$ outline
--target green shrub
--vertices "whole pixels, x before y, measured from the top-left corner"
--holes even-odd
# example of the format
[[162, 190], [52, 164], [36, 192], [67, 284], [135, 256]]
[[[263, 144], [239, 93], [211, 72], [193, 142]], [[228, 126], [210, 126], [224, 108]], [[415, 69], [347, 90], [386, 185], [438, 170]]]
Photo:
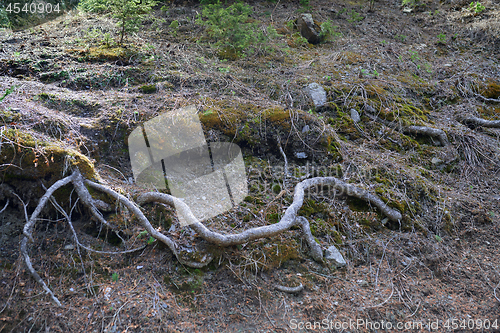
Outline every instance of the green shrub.
[[478, 14], [485, 10], [485, 6], [478, 2], [471, 2], [469, 6], [469, 8], [472, 12], [473, 10], [475, 14]]
[[199, 14], [196, 23], [206, 27], [206, 30], [209, 36], [217, 40], [216, 45], [222, 53], [240, 56], [244, 54], [251, 54], [255, 52], [255, 45], [262, 44], [266, 42], [268, 38], [264, 34], [258, 27], [257, 23], [252, 21], [249, 16], [252, 12], [252, 7], [244, 3], [238, 2], [228, 7], [223, 7], [219, 2], [215, 4], [209, 4], [204, 6], [201, 14]]
[[322, 23], [321, 26], [320, 38], [324, 41], [328, 40], [329, 39], [335, 39], [343, 35], [335, 30], [339, 27], [338, 26], [334, 26], [331, 20], [329, 18], [328, 20]]
[[78, 8], [82, 11], [86, 12], [99, 13], [106, 13], [110, 11], [110, 8], [112, 0], [82, 0], [79, 4]]
[[102, 13], [108, 13], [118, 20], [117, 26], [120, 28], [120, 39], [118, 43], [122, 46], [124, 38], [127, 33], [133, 32], [138, 30], [145, 15], [147, 15], [158, 2], [154, 0], [143, 0], [139, 1], [135, 0], [82, 0], [79, 6], [80, 9], [87, 12]]
[[10, 27], [10, 23], [9, 19], [7, 15], [7, 12], [2, 8], [0, 8], [0, 28], [6, 28]]

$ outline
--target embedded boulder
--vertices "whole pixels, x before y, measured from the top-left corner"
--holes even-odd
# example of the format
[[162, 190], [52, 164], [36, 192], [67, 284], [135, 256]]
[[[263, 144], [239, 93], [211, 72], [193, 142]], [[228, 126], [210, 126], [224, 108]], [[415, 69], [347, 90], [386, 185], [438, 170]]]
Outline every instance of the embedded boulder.
[[313, 102], [315, 107], [318, 108], [322, 107], [326, 104], [327, 100], [327, 95], [325, 90], [322, 86], [317, 83], [311, 83], [306, 87], [306, 91], [311, 98]]
[[311, 14], [305, 13], [296, 20], [297, 27], [302, 36], [307, 39], [309, 43], [314, 44], [318, 44], [322, 41], [322, 37], [320, 36], [321, 28], [313, 19]]

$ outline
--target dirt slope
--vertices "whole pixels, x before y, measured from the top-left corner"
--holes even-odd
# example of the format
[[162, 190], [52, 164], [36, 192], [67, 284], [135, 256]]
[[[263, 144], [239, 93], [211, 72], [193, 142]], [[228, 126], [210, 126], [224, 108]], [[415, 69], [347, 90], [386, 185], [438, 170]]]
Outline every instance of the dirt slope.
[[[253, 2], [254, 16], [262, 27], [273, 25], [280, 34], [268, 50], [234, 60], [220, 59], [195, 19], [202, 7], [192, 3], [172, 3], [167, 12], [158, 9], [129, 40], [126, 48], [102, 46], [104, 33], [117, 34], [117, 29], [110, 18], [73, 12], [40, 26], [16, 32], [2, 31], [0, 50], [0, 91], [17, 87], [0, 105], [1, 169], [0, 220], [0, 332], [56, 331], [65, 332], [280, 332], [286, 331], [377, 332], [402, 324], [405, 332], [483, 331], [500, 333], [500, 240], [500, 130], [466, 123], [465, 116], [500, 121], [500, 5], [484, 1], [485, 12], [474, 14], [466, 1], [421, 2], [418, 7], [407, 11], [396, 1], [375, 1], [373, 5], [363, 1], [312, 1], [306, 8], [295, 2]], [[63, 216], [50, 205], [35, 231], [36, 241], [30, 254], [37, 270], [64, 305], [56, 307], [19, 261], [19, 242], [25, 221], [22, 202], [9, 194], [12, 189], [32, 213], [44, 189], [63, 176], [67, 155], [90, 176], [133, 196], [144, 190], [130, 182], [132, 174], [126, 137], [140, 124], [166, 111], [193, 104], [197, 106], [207, 140], [236, 142], [243, 150], [250, 194], [239, 207], [206, 222], [209, 228], [228, 233], [277, 222], [292, 201], [294, 187], [300, 177], [335, 176], [378, 195], [405, 216], [399, 224], [388, 222], [376, 209], [357, 199], [310, 192], [300, 213], [309, 220], [313, 234], [324, 249], [335, 244], [347, 260], [347, 267], [338, 270], [330, 263], [320, 264], [312, 260], [298, 228], [275, 237], [228, 248], [217, 248], [200, 240], [190, 228], [180, 228], [173, 210], [158, 204], [143, 207], [149, 219], [183, 245], [213, 253], [215, 260], [205, 269], [191, 269], [178, 263], [167, 248], [145, 236], [135, 219], [118, 206], [104, 217], [122, 231], [118, 234], [99, 225], [85, 209], [76, 205], [72, 216], [81, 242], [100, 250], [114, 251], [148, 245], [137, 253], [112, 255], [78, 252]], [[301, 44], [289, 23], [303, 12], [310, 12], [318, 22], [332, 21], [339, 35], [320, 45]], [[404, 132], [408, 126], [424, 126], [444, 130], [449, 144], [443, 147], [432, 137]], [[327, 91], [327, 106], [316, 109], [303, 88], [315, 81]], [[63, 188], [56, 199], [69, 210], [76, 198], [71, 189]], [[274, 289], [275, 284], [294, 286], [303, 283], [304, 291], [291, 295]], [[282, 143], [293, 177], [284, 177], [278, 142]], [[359, 113], [362, 119], [356, 124], [351, 117], [351, 108]], [[169, 26], [174, 19], [180, 24], [176, 32]]]

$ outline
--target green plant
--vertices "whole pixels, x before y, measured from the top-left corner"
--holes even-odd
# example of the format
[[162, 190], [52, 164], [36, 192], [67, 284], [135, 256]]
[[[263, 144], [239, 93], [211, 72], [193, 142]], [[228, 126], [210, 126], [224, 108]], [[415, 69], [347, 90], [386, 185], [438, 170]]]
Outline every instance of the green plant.
[[1, 102], [16, 89], [16, 86], [14, 85], [10, 87], [4, 92], [3, 96], [0, 97], [0, 102]]
[[308, 6], [310, 1], [311, 0], [299, 0], [300, 5], [304, 6]]
[[415, 51], [409, 50], [408, 53], [409, 51], [411, 61], [415, 63], [420, 60], [420, 58], [417, 51]]
[[446, 44], [446, 35], [442, 33], [441, 32], [438, 36], [437, 34], [438, 42], [438, 43], [442, 44]]
[[2, 8], [0, 8], [0, 28], [9, 28], [10, 26], [10, 21], [8, 17], [7, 12]]
[[441, 242], [444, 240], [438, 235], [435, 235], [435, 237], [436, 241]]
[[116, 272], [112, 274], [111, 278], [113, 282], [117, 282], [119, 278], [119, 276]]
[[394, 38], [402, 42], [405, 42], [407, 38], [407, 36], [405, 35], [396, 34]]
[[475, 13], [476, 14], [478, 14], [484, 11], [485, 10], [485, 6], [484, 6], [479, 2], [471, 2], [469, 5], [469, 9]]
[[125, 35], [138, 30], [145, 15], [147, 15], [158, 2], [155, 0], [143, 0], [139, 1], [135, 0], [82, 0], [78, 7], [82, 10], [88, 12], [105, 13], [109, 13], [118, 20], [117, 26], [120, 28], [120, 39], [118, 43], [122, 46]]
[[419, 0], [402, 0], [402, 6], [405, 7], [410, 8], [414, 8], [418, 6], [419, 4]]
[[328, 20], [324, 22], [319, 26], [321, 27], [320, 38], [324, 41], [325, 41], [331, 38], [331, 39], [335, 39], [343, 35], [335, 30], [339, 27], [338, 26], [334, 26], [331, 20], [329, 18]]
[[352, 10], [349, 15], [350, 17], [346, 20], [350, 23], [353, 23], [358, 22], [364, 19], [364, 17], [360, 14], [354, 10]]
[[112, 1], [113, 0], [82, 0], [79, 4], [78, 8], [82, 11], [87, 12], [100, 13], [104, 13], [109, 12], [110, 8], [109, 8]]
[[178, 20], [174, 20], [170, 23], [169, 28], [172, 29], [172, 35], [175, 36], [177, 35], [179, 24]]
[[236, 2], [230, 6], [224, 7], [218, 2], [215, 4], [210, 4], [203, 7], [202, 12], [197, 18], [196, 23], [206, 27], [208, 35], [216, 40], [215, 44], [221, 52], [218, 54], [224, 54], [223, 58], [230, 59], [234, 59], [244, 54], [251, 54], [255, 52], [255, 45], [266, 43], [268, 39], [258, 27], [256, 22], [249, 18], [253, 11], [251, 6], [240, 2]]

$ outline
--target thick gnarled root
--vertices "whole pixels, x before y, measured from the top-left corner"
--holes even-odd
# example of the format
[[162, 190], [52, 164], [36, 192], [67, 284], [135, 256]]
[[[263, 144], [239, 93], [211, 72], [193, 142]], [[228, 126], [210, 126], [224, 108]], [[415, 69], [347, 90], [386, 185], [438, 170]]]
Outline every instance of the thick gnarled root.
[[[195, 217], [189, 207], [181, 200], [170, 195], [156, 192], [145, 193], [139, 196], [137, 200], [139, 206], [148, 202], [157, 202], [173, 206], [177, 209], [177, 213], [183, 216], [191, 228], [195, 231], [204, 239], [219, 246], [226, 246], [242, 244], [256, 239], [274, 236], [289, 229], [294, 226], [300, 226], [310, 250], [310, 254], [313, 259], [320, 262], [323, 260], [323, 250], [312, 235], [307, 219], [296, 215], [303, 204], [305, 191], [313, 187], [329, 187], [346, 194], [366, 201], [375, 206], [389, 219], [397, 222], [401, 220], [402, 216], [400, 212], [387, 206], [382, 200], [375, 195], [344, 182], [334, 177], [316, 177], [299, 182], [295, 187], [293, 201], [279, 222], [275, 224], [252, 228], [236, 234], [223, 234], [210, 230]], [[58, 209], [63, 210], [53, 199], [52, 195], [58, 189], [72, 182], [79, 199], [101, 223], [110, 226], [101, 214], [99, 210], [109, 210], [111, 206], [101, 201], [92, 198], [85, 185], [109, 195], [127, 208], [138, 220], [151, 236], [168, 246], [180, 263], [193, 268], [200, 268], [209, 264], [214, 257], [207, 254], [201, 261], [193, 261], [184, 259], [178, 245], [171, 238], [155, 229], [136, 203], [107, 186], [84, 179], [78, 170], [75, 170], [72, 175], [58, 181], [48, 188], [31, 216], [24, 227], [24, 237], [21, 242], [21, 253], [30, 272], [36, 281], [40, 283], [56, 304], [61, 305], [59, 301], [33, 268], [28, 252], [28, 244], [33, 241], [32, 231], [38, 216], [48, 201], [52, 200]], [[68, 221], [77, 245], [91, 251], [91, 249], [82, 245], [78, 240], [68, 214], [63, 214]], [[128, 250], [124, 252], [131, 252], [136, 250]]]

